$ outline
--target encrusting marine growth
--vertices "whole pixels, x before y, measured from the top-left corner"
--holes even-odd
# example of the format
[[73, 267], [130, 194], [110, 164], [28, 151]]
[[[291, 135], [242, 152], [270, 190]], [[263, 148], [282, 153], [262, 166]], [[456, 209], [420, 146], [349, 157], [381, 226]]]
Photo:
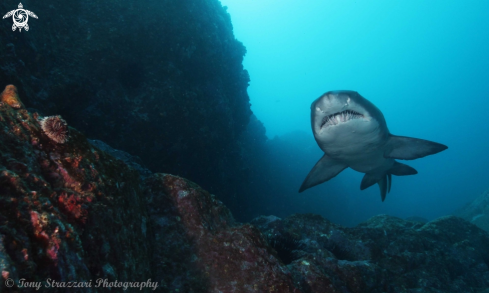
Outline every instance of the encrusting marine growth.
[[[39, 120], [40, 125], [43, 131], [49, 138], [57, 143], [65, 143], [69, 137], [69, 133], [68, 126], [65, 120], [61, 118], [61, 116], [57, 115], [55, 116], [48, 116], [44, 118]], [[5, 103], [15, 109], [25, 108], [19, 97], [17, 88], [13, 85], [7, 85], [4, 90], [0, 95], [0, 102]]]
[[4, 90], [1, 94], [0, 101], [5, 103], [16, 109], [23, 108], [24, 108], [24, 106], [20, 100], [18, 94], [17, 88], [13, 85], [7, 85]]

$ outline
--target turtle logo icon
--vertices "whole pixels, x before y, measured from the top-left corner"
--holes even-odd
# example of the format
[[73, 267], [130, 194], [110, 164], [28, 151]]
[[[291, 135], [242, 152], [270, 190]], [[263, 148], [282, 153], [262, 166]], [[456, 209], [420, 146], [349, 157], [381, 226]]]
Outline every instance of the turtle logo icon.
[[18, 27], [19, 33], [23, 27], [27, 32], [29, 29], [29, 27], [27, 23], [28, 21], [29, 16], [33, 17], [37, 19], [37, 15], [32, 12], [28, 10], [23, 9], [23, 7], [22, 3], [19, 3], [18, 8], [9, 12], [3, 16], [3, 19], [7, 18], [11, 16], [12, 16], [13, 22], [12, 30], [15, 31]]

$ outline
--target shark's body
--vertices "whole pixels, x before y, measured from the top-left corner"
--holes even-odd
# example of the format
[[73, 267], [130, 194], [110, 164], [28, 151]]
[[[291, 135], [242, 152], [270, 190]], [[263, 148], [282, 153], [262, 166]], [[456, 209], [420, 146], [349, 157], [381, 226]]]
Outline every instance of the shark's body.
[[403, 176], [417, 174], [416, 170], [404, 164], [399, 163], [394, 159], [410, 160], [419, 158], [446, 150], [447, 146], [437, 143], [420, 139], [391, 135], [382, 112], [373, 104], [354, 91], [331, 91], [326, 93], [312, 103], [311, 108], [311, 123], [314, 136], [319, 146], [325, 153], [310, 172], [304, 181], [299, 191], [300, 192], [329, 180], [348, 167], [365, 174], [361, 184], [361, 191], [377, 183], [380, 187], [382, 202], [390, 190], [391, 182], [391, 175]]

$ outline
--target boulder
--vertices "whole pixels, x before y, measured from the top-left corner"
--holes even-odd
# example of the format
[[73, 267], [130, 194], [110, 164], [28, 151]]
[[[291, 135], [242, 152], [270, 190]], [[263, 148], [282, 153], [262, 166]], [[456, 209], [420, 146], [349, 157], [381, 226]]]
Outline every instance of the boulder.
[[489, 232], [489, 189], [485, 191], [478, 197], [459, 210], [454, 213], [456, 215], [463, 218], [468, 221]]

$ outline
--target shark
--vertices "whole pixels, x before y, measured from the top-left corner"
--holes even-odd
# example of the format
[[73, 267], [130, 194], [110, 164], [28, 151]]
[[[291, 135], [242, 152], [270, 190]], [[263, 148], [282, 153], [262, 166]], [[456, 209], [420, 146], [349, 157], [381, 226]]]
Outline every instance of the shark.
[[333, 178], [348, 167], [365, 174], [361, 182], [360, 189], [363, 190], [377, 183], [380, 189], [382, 203], [391, 189], [392, 175], [399, 176], [413, 175], [419, 173], [413, 168], [396, 160], [412, 160], [435, 154], [447, 149], [448, 147], [442, 144], [422, 139], [394, 135], [389, 132], [386, 121], [382, 113], [375, 105], [355, 91], [346, 90], [328, 91], [311, 104], [311, 124], [314, 137], [318, 145], [324, 153], [322, 157], [315, 165], [306, 177], [299, 190], [300, 192], [325, 182]]

